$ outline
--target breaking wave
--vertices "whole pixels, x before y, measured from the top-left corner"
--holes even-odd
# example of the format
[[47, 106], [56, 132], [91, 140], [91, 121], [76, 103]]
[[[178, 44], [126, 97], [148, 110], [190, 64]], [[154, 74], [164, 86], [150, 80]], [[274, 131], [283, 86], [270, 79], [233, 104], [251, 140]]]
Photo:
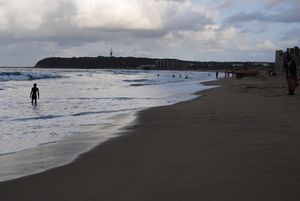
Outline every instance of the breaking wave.
[[64, 76], [53, 74], [44, 74], [30, 71], [24, 72], [17, 71], [15, 72], [0, 72], [0, 82], [11, 81], [27, 81], [43, 79], [49, 79], [64, 78]]

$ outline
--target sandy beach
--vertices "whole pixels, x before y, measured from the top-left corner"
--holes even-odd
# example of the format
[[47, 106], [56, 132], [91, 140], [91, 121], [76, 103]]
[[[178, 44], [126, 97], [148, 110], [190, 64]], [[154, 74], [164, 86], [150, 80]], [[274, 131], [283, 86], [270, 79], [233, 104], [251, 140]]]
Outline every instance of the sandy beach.
[[284, 75], [272, 76], [264, 75], [264, 77], [246, 78], [241, 79], [229, 78], [220, 79], [205, 84], [223, 86], [196, 93], [202, 96], [193, 100], [179, 103], [171, 106], [152, 108], [138, 113], [137, 123], [123, 128], [121, 137], [114, 138], [83, 154], [73, 162], [67, 165], [52, 169], [42, 173], [0, 183], [0, 200], [7, 201], [63, 201], [68, 200], [77, 201], [128, 200], [143, 200], [147, 201], [160, 200], [164, 201], [171, 200], [203, 200], [207, 201], [226, 200], [270, 200], [275, 201], [290, 200], [300, 200], [300, 136], [299, 132], [300, 94], [299, 87], [295, 92], [295, 96], [286, 96], [287, 90]]

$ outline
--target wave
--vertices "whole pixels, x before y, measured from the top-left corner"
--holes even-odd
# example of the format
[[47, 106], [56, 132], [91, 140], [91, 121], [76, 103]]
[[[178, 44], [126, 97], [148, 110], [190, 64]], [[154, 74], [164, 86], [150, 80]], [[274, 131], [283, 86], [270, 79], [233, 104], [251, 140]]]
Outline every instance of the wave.
[[130, 86], [145, 86], [152, 85], [154, 84], [130, 84]]
[[81, 97], [77, 98], [70, 98], [67, 100], [122, 100], [120, 101], [125, 100], [127, 100], [138, 99], [134, 97], [112, 97], [102, 98], [104, 97], [98, 98], [94, 98], [94, 97], [92, 98], [84, 97]]
[[105, 71], [114, 75], [134, 75], [138, 74], [142, 72], [147, 74], [148, 72], [149, 74], [151, 73], [147, 71], [135, 70], [107, 70]]
[[123, 82], [146, 82], [150, 80], [147, 79], [136, 79], [132, 80], [123, 80]]
[[145, 108], [135, 108], [131, 109], [127, 109], [113, 110], [109, 110], [97, 111], [81, 112], [76, 114], [70, 115], [73, 116], [80, 116], [94, 114], [101, 114], [106, 113], [104, 114], [111, 113], [126, 112], [130, 111], [134, 111], [143, 109]]
[[147, 79], [134, 79], [132, 80], [123, 80], [123, 82], [131, 83], [133, 83], [129, 85], [135, 87], [139, 86], [143, 86], [156, 85], [160, 84], [160, 82], [159, 82]]
[[17, 71], [15, 72], [0, 72], [0, 82], [11, 81], [27, 81], [43, 79], [49, 79], [64, 78], [65, 76], [58, 75], [52, 74], [46, 74], [38, 73], [30, 71], [24, 72]]
[[44, 116], [34, 117], [24, 118], [14, 119], [14, 121], [20, 121], [35, 120], [46, 119], [50, 119], [62, 117], [64, 116], [60, 115], [46, 115], [48, 116]]

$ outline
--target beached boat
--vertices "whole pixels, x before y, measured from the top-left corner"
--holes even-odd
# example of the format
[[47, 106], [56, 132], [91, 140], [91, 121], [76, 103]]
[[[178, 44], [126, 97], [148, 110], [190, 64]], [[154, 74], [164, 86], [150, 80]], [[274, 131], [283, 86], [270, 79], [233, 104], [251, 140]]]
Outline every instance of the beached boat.
[[255, 76], [259, 74], [261, 72], [257, 71], [245, 71], [236, 70], [229, 72], [236, 75], [235, 76], [238, 78], [241, 78], [245, 76]]

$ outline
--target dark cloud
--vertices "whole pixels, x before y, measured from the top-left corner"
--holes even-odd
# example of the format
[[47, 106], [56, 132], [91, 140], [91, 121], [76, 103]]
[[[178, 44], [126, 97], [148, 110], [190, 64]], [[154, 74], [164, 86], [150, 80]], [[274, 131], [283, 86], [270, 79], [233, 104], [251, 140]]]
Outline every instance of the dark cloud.
[[252, 26], [250, 27], [246, 27], [242, 29], [241, 28], [241, 33], [252, 33], [257, 34], [264, 33], [267, 29], [267, 27], [261, 26]]
[[293, 7], [283, 11], [277, 14], [275, 14], [274, 13], [273, 18], [275, 22], [290, 23], [300, 23], [300, 13], [299, 15], [300, 9], [300, 3], [298, 7]]
[[271, 20], [270, 17], [260, 11], [254, 11], [256, 12], [248, 13], [248, 14], [244, 12], [240, 12], [236, 14], [231, 16], [224, 19], [223, 23], [227, 25], [232, 25], [236, 27], [243, 27], [245, 24], [245, 22], [258, 21], [269, 21]]
[[247, 13], [243, 11], [236, 14], [230, 16], [224, 19], [223, 22], [226, 25], [230, 25], [234, 26], [238, 28], [245, 26], [247, 26], [247, 23], [255, 21], [259, 22], [280, 23], [300, 23], [300, 17], [299, 13], [300, 5], [300, 1], [296, 0], [298, 1], [285, 1], [285, 5], [284, 3], [283, 5], [281, 1], [268, 1], [267, 5], [269, 5], [270, 6], [266, 10], [262, 11], [258, 10], [254, 12]]
[[299, 7], [299, 0], [262, 0], [262, 4], [264, 5], [264, 9], [267, 10], [285, 10], [286, 8], [297, 7], [297, 4]]

